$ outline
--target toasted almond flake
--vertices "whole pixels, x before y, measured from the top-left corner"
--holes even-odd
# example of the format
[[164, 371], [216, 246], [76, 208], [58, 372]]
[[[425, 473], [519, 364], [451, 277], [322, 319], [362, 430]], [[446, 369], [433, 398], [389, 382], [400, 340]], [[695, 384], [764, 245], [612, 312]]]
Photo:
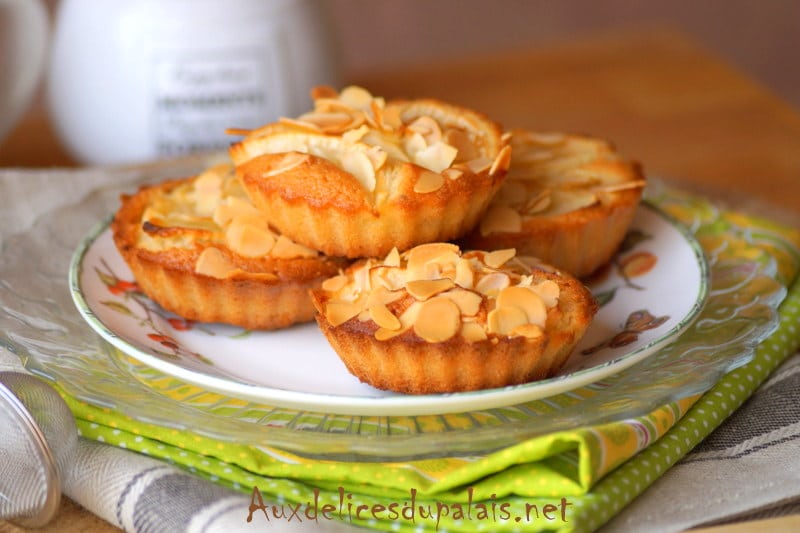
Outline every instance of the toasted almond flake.
[[429, 116], [421, 116], [416, 119], [407, 126], [408, 130], [422, 135], [429, 146], [438, 143], [442, 140], [442, 132], [438, 122]]
[[442, 174], [449, 179], [456, 180], [463, 176], [463, 171], [459, 169], [455, 168], [448, 168], [443, 171]]
[[504, 131], [501, 135], [500, 139], [502, 143], [510, 143], [510, 142], [513, 138], [513, 133], [509, 131]]
[[340, 274], [327, 279], [322, 282], [321, 287], [324, 291], [331, 292], [337, 292], [344, 288], [347, 284], [349, 279], [346, 275]]
[[519, 213], [511, 207], [500, 205], [492, 205], [486, 212], [484, 216], [481, 220], [479, 228], [481, 235], [485, 235], [502, 232], [517, 233], [521, 231], [522, 227], [522, 219]]
[[486, 253], [483, 259], [484, 263], [491, 268], [499, 268], [516, 255], [516, 250], [512, 248], [507, 249], [501, 249]]
[[527, 323], [535, 324], [542, 327], [546, 324], [547, 312], [544, 302], [540, 296], [528, 287], [511, 286], [501, 290], [497, 296], [496, 304], [497, 309], [506, 308], [514, 308], [522, 310], [525, 314]]
[[455, 283], [461, 287], [468, 289], [473, 288], [474, 280], [474, 273], [470, 261], [461, 257], [455, 266]]
[[412, 132], [411, 135], [407, 135], [403, 138], [402, 145], [404, 152], [410, 156], [412, 161], [414, 158], [414, 154], [428, 147], [424, 137], [420, 133]]
[[527, 338], [536, 338], [540, 337], [544, 335], [544, 331], [540, 326], [533, 324], [523, 324], [513, 329], [510, 333], [513, 336], [523, 336]]
[[276, 240], [272, 232], [265, 228], [252, 225], [246, 222], [241, 222], [235, 220], [227, 228], [225, 234], [225, 240], [228, 245], [233, 251], [242, 256], [252, 258], [266, 256], [275, 246]]
[[409, 274], [409, 279], [423, 279], [420, 277], [414, 275], [423, 273], [427, 263], [449, 252], [458, 254], [459, 248], [455, 244], [447, 243], [428, 243], [414, 247], [405, 253], [406, 265], [406, 269]]
[[280, 117], [279, 120], [280, 123], [304, 130], [304, 131], [317, 133], [323, 130], [316, 124], [289, 117]]
[[564, 191], [554, 190], [552, 193], [552, 202], [549, 208], [537, 214], [543, 216], [555, 216], [579, 210], [594, 205], [598, 202], [598, 197], [593, 193], [589, 191], [578, 190], [572, 191]]
[[474, 174], [478, 174], [487, 170], [491, 168], [494, 162], [490, 159], [482, 156], [468, 161], [466, 163], [467, 168]]
[[373, 99], [372, 94], [364, 88], [356, 86], [348, 86], [339, 93], [338, 99], [342, 102], [356, 109], [364, 110], [369, 109]]
[[255, 224], [257, 220], [264, 219], [263, 213], [247, 200], [233, 196], [229, 196], [220, 202], [214, 211], [212, 218], [215, 223], [222, 228], [230, 224], [235, 220], [246, 221]]
[[413, 327], [415, 333], [424, 340], [432, 343], [443, 342], [453, 337], [460, 329], [461, 323], [459, 310], [455, 303], [444, 297], [434, 297], [422, 303]]
[[545, 280], [530, 287], [543, 301], [546, 307], [549, 308], [556, 307], [560, 293], [560, 289], [557, 283], [551, 280]]
[[408, 282], [406, 288], [408, 293], [416, 299], [420, 301], [426, 300], [439, 293], [447, 290], [455, 286], [452, 280], [445, 278], [444, 279], [424, 280], [416, 280]]
[[418, 319], [420, 311], [422, 308], [422, 302], [416, 302], [416, 301], [409, 305], [406, 309], [399, 317], [401, 323], [401, 327], [405, 330], [410, 328]]
[[602, 192], [611, 193], [626, 190], [640, 188], [644, 187], [646, 184], [646, 182], [642, 180], [635, 180], [637, 181], [624, 182], [622, 183], [597, 186], [593, 188], [593, 191], [598, 192]]
[[440, 173], [447, 168], [451, 166], [457, 154], [457, 149], [443, 142], [437, 142], [415, 152], [411, 152], [413, 162], [436, 173]]
[[376, 146], [370, 146], [365, 152], [369, 159], [375, 171], [380, 170], [384, 165], [388, 159], [388, 153], [380, 147]]
[[405, 280], [405, 275], [402, 269], [396, 267], [392, 267], [384, 265], [378, 265], [369, 269], [369, 276], [372, 288], [382, 287], [388, 290], [393, 291], [398, 290], [403, 287]]
[[492, 176], [500, 172], [506, 172], [509, 168], [511, 160], [511, 147], [507, 145], [502, 148], [493, 162], [488, 173]]
[[296, 243], [283, 235], [279, 235], [270, 253], [273, 257], [289, 259], [296, 258], [308, 258], [315, 257], [319, 254], [314, 250], [300, 244]]
[[549, 208], [552, 202], [551, 189], [544, 189], [537, 194], [531, 197], [522, 208], [523, 213], [530, 215], [539, 213]]
[[463, 338], [469, 342], [478, 342], [488, 339], [484, 327], [477, 323], [473, 322], [464, 322], [462, 324], [460, 333]]
[[326, 319], [334, 328], [359, 315], [362, 310], [362, 306], [358, 302], [336, 301], [331, 301], [326, 304], [325, 315]]
[[395, 267], [400, 267], [400, 255], [397, 247], [393, 247], [391, 251], [387, 255], [383, 262], [384, 266]]
[[452, 300], [458, 307], [462, 315], [467, 316], [473, 316], [477, 314], [480, 309], [483, 298], [478, 294], [472, 291], [463, 289], [453, 289], [441, 293], [441, 296]]
[[382, 286], [378, 286], [367, 296], [365, 305], [369, 308], [375, 305], [388, 305], [405, 297], [406, 293], [401, 290], [393, 290]]
[[380, 328], [392, 330], [397, 330], [401, 329], [401, 324], [398, 318], [384, 305], [380, 304], [376, 304], [368, 308], [369, 316]]
[[342, 154], [341, 159], [342, 168], [351, 174], [357, 179], [364, 189], [370, 192], [375, 191], [376, 181], [375, 170], [370, 159], [364, 151], [347, 151]]
[[400, 108], [396, 106], [388, 106], [383, 109], [382, 118], [382, 129], [387, 130], [397, 130], [402, 126], [402, 122]]
[[342, 112], [326, 112], [315, 111], [303, 114], [297, 117], [297, 121], [304, 123], [310, 123], [324, 130], [331, 128], [341, 128], [352, 123], [354, 119], [352, 115]]
[[378, 328], [374, 334], [375, 339], [379, 341], [383, 341], [388, 340], [397, 336], [407, 331], [403, 328], [394, 330], [382, 328]]
[[295, 151], [289, 151], [285, 155], [271, 167], [270, 170], [263, 174], [264, 177], [269, 177], [281, 174], [290, 170], [304, 163], [309, 160], [310, 156], [309, 154]]
[[425, 194], [437, 191], [444, 185], [444, 177], [440, 174], [427, 170], [423, 169], [413, 187], [414, 192], [421, 194]]
[[219, 249], [210, 247], [203, 250], [197, 260], [195, 266], [195, 272], [199, 274], [208, 276], [219, 279], [224, 279], [230, 277], [233, 273], [240, 270], [227, 260]]
[[487, 326], [488, 332], [497, 335], [507, 336], [516, 328], [524, 325], [528, 323], [526, 314], [523, 310], [516, 307], [498, 307], [489, 312], [487, 316]]
[[501, 272], [494, 272], [483, 276], [479, 279], [475, 285], [475, 290], [482, 294], [489, 296], [493, 296], [510, 285], [510, 279], [508, 275]]
[[361, 125], [360, 127], [353, 129], [347, 131], [342, 134], [342, 139], [345, 144], [354, 144], [359, 141], [368, 133], [369, 129], [367, 125]]

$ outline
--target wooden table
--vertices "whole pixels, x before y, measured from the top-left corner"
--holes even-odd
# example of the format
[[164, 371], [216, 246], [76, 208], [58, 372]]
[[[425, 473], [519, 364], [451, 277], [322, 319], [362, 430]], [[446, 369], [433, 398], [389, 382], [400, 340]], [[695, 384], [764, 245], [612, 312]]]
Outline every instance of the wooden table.
[[[479, 109], [507, 126], [589, 133], [612, 139], [622, 152], [641, 161], [648, 174], [758, 210], [794, 224], [800, 217], [800, 113], [759, 85], [681, 35], [661, 32], [600, 35], [550, 46], [388, 72], [374, 72], [350, 76], [351, 81], [369, 88], [374, 94], [405, 97], [432, 96]], [[34, 109], [0, 148], [0, 166], [75, 166], [50, 129], [43, 109]], [[66, 500], [56, 522], [39, 532], [120, 531]], [[762, 531], [787, 531], [798, 526], [798, 516], [758, 524]]]

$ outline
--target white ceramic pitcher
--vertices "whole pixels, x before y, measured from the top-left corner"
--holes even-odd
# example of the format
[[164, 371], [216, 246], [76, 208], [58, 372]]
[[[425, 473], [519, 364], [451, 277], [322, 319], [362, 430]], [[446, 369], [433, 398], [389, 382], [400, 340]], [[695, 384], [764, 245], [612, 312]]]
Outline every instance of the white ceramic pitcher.
[[305, 0], [62, 0], [56, 19], [48, 77], [48, 99], [55, 128], [65, 146], [82, 162], [93, 164], [132, 163], [191, 152], [224, 149], [233, 139], [224, 133], [226, 128], [252, 128], [284, 116], [296, 115], [311, 106], [309, 90], [319, 84], [339, 85], [339, 69], [337, 47], [319, 1]]
[[30, 105], [45, 64], [48, 39], [48, 23], [46, 10], [40, 0], [0, 0], [0, 143]]

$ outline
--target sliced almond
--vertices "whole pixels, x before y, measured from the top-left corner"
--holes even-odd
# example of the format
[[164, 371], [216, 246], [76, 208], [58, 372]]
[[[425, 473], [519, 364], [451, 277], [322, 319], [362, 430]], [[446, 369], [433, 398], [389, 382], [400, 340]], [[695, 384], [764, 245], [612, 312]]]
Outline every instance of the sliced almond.
[[275, 245], [276, 241], [274, 234], [266, 228], [260, 227], [247, 223], [242, 223], [237, 220], [228, 226], [225, 233], [225, 240], [228, 245], [233, 251], [242, 256], [252, 258], [265, 256], [272, 250]]
[[517, 233], [521, 231], [522, 227], [522, 219], [520, 215], [517, 211], [510, 207], [499, 205], [492, 205], [486, 212], [480, 223], [479, 229], [482, 236], [488, 235], [492, 233], [508, 232], [509, 233]]
[[362, 310], [362, 306], [356, 302], [338, 301], [331, 301], [327, 303], [325, 310], [325, 318], [334, 328], [357, 316]]
[[425, 270], [425, 265], [432, 260], [444, 255], [448, 252], [458, 254], [459, 250], [458, 246], [450, 243], [429, 243], [416, 246], [405, 253], [406, 265], [406, 269], [409, 275], [409, 279], [423, 279], [422, 275]]
[[523, 310], [516, 307], [498, 307], [487, 314], [487, 326], [488, 332], [497, 335], [507, 336], [515, 329], [528, 323], [526, 314]]
[[530, 287], [544, 302], [545, 306], [548, 308], [556, 307], [560, 293], [560, 289], [557, 283], [551, 280], [545, 280]]
[[349, 279], [346, 275], [340, 274], [327, 279], [322, 282], [321, 287], [324, 291], [331, 292], [337, 292], [344, 288], [348, 284]]
[[443, 142], [437, 142], [437, 143], [427, 146], [422, 149], [412, 153], [412, 161], [415, 163], [436, 173], [440, 173], [447, 168], [451, 166], [457, 154], [457, 149]]
[[482, 294], [489, 296], [494, 296], [510, 285], [510, 279], [507, 274], [500, 272], [495, 272], [482, 276], [475, 285], [475, 290]]
[[210, 247], [203, 250], [197, 260], [195, 266], [195, 272], [199, 274], [208, 276], [219, 279], [224, 279], [230, 277], [230, 275], [239, 270], [238, 268], [227, 260], [219, 249]]
[[309, 154], [295, 151], [289, 151], [266, 172], [262, 175], [265, 177], [269, 177], [281, 174], [290, 170], [306, 162], [310, 158]]
[[423, 169], [420, 173], [419, 177], [413, 187], [414, 192], [421, 194], [425, 194], [437, 191], [444, 185], [444, 178], [441, 174], [425, 169]]
[[474, 282], [474, 273], [470, 261], [464, 258], [460, 258], [456, 265], [454, 282], [461, 287], [468, 289], [473, 288]]
[[398, 330], [401, 328], [401, 324], [398, 318], [383, 304], [376, 304], [368, 308], [370, 318], [381, 328], [391, 330]]
[[501, 249], [486, 253], [483, 258], [484, 263], [491, 268], [497, 269], [511, 259], [516, 255], [516, 251], [513, 247], [508, 249]]
[[455, 168], [446, 168], [442, 173], [445, 177], [452, 180], [456, 180], [463, 176], [463, 171], [459, 169]]
[[523, 336], [527, 338], [536, 338], [540, 337], [544, 335], [544, 331], [540, 326], [533, 324], [523, 324], [513, 329], [510, 333], [513, 336]]
[[455, 303], [445, 297], [434, 297], [422, 303], [413, 327], [415, 333], [424, 340], [432, 343], [443, 342], [455, 336], [460, 330], [461, 323], [459, 310]]
[[354, 176], [366, 191], [372, 192], [375, 190], [376, 180], [375, 170], [369, 157], [364, 151], [354, 151], [345, 151], [341, 156], [341, 160], [342, 168]]
[[296, 258], [308, 258], [315, 257], [319, 254], [314, 250], [303, 245], [296, 243], [283, 235], [279, 235], [275, 242], [275, 244], [270, 253], [273, 257], [289, 259]]
[[502, 148], [493, 162], [489, 170], [489, 174], [492, 176], [500, 172], [506, 172], [509, 168], [511, 160], [511, 147], [507, 145]]
[[454, 285], [452, 280], [445, 278], [446, 279], [424, 280], [416, 280], [408, 282], [406, 288], [407, 292], [416, 299], [420, 301], [426, 300], [444, 291], [451, 289]]
[[452, 300], [458, 307], [463, 316], [473, 316], [477, 314], [480, 309], [483, 298], [478, 294], [472, 291], [461, 289], [455, 289], [440, 293], [441, 296]]
[[421, 134], [425, 139], [427, 144], [430, 145], [436, 144], [442, 140], [442, 132], [438, 122], [429, 116], [421, 116], [413, 121], [407, 126], [410, 131]]
[[481, 156], [480, 157], [467, 161], [466, 164], [467, 168], [474, 174], [479, 174], [490, 169], [495, 161], [485, 157]]
[[400, 255], [397, 247], [393, 247], [386, 257], [383, 261], [383, 265], [391, 267], [400, 267]]
[[475, 322], [463, 322], [461, 328], [460, 335], [469, 342], [479, 342], [487, 339], [486, 331], [483, 326]]
[[525, 314], [527, 323], [535, 324], [544, 328], [547, 316], [547, 311], [544, 302], [541, 297], [529, 288], [525, 287], [514, 286], [505, 288], [498, 293], [496, 303], [496, 309], [511, 308], [521, 309]]

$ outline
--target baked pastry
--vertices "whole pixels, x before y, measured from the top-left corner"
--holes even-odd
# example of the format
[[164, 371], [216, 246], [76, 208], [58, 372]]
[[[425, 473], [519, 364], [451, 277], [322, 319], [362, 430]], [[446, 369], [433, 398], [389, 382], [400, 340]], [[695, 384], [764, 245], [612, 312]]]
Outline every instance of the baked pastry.
[[206, 322], [223, 322], [251, 329], [274, 329], [313, 319], [314, 310], [307, 291], [319, 286], [323, 280], [337, 273], [346, 264], [341, 260], [329, 258], [270, 230], [261, 212], [251, 204], [236, 178], [231, 165], [224, 164], [209, 169], [198, 176], [143, 187], [135, 194], [121, 196], [121, 205], [111, 225], [114, 241], [144, 293], [164, 308], [188, 319]]
[[598, 305], [584, 285], [573, 277], [516, 256], [514, 250], [461, 252], [455, 244], [431, 243], [415, 247], [401, 254], [395, 248], [383, 259], [365, 259], [355, 263], [341, 274], [326, 281], [311, 294], [320, 328], [349, 371], [361, 380], [377, 388], [411, 394], [444, 393], [492, 388], [524, 383], [553, 376], [563, 365], [591, 322]]
[[354, 258], [384, 256], [394, 247], [404, 250], [420, 243], [452, 240], [473, 229], [501, 184], [510, 160], [510, 149], [500, 127], [482, 114], [432, 99], [385, 101], [356, 86], [338, 92], [322, 87], [313, 92], [315, 110], [293, 119], [283, 119], [248, 133], [244, 139], [232, 146], [230, 152], [240, 178], [254, 204], [265, 212], [271, 225], [295, 241], [330, 255]]
[[463, 245], [480, 249], [515, 248], [520, 255], [534, 256], [578, 277], [586, 277], [610, 260], [622, 241], [631, 224], [641, 198], [645, 179], [638, 164], [623, 159], [607, 141], [586, 136], [516, 130], [512, 132], [512, 149], [511, 164], [505, 181], [476, 229], [463, 241]]

